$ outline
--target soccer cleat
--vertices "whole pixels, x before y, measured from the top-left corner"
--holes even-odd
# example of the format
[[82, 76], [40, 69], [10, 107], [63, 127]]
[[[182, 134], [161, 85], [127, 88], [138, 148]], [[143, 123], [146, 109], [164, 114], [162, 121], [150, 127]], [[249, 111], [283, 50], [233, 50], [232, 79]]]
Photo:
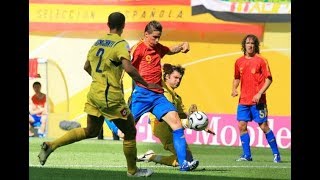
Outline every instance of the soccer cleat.
[[40, 152], [38, 156], [40, 164], [43, 166], [45, 163], [48, 157], [53, 151], [49, 146], [49, 145], [44, 142], [43, 142], [41, 146], [41, 148]]
[[245, 155], [241, 155], [239, 159], [235, 160], [238, 161], [252, 161], [252, 157], [250, 156]]
[[134, 175], [133, 173], [133, 175], [127, 172], [127, 176], [130, 177], [147, 177], [152, 175], [153, 173], [154, 172], [150, 169], [139, 169], [139, 167]]
[[194, 160], [190, 162], [189, 167], [190, 165], [190, 171], [191, 171], [197, 168], [199, 164], [199, 161], [195, 159]]
[[198, 160], [194, 160], [190, 162], [189, 162], [185, 160], [182, 165], [181, 167], [180, 165], [180, 171], [192, 171], [198, 167], [199, 163], [199, 162]]
[[280, 154], [274, 154], [274, 159], [272, 160], [276, 163], [280, 163], [281, 161], [281, 159]]
[[145, 162], [149, 162], [152, 155], [156, 155], [155, 154], [153, 150], [148, 150], [147, 152], [142, 155], [137, 156], [137, 161], [139, 162], [144, 161]]

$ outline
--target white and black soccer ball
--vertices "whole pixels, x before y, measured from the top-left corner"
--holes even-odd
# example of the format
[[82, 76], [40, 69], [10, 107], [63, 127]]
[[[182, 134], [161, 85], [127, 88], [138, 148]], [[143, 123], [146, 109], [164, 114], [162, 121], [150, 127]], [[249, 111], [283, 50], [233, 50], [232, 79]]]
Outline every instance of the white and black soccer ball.
[[207, 116], [204, 112], [200, 111], [196, 111], [192, 113], [188, 118], [189, 124], [189, 128], [198, 131], [204, 130], [207, 126], [209, 121]]

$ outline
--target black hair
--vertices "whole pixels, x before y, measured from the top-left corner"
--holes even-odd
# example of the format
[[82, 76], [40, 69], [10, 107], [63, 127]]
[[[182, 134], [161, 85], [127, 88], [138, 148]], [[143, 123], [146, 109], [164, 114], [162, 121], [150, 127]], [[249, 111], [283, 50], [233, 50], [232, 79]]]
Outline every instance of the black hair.
[[39, 85], [41, 88], [41, 83], [37, 81], [33, 83], [33, 87], [36, 87], [34, 86]]
[[108, 25], [110, 29], [115, 29], [119, 30], [123, 28], [124, 28], [125, 20], [125, 16], [120, 12], [114, 12], [110, 14], [108, 18]]

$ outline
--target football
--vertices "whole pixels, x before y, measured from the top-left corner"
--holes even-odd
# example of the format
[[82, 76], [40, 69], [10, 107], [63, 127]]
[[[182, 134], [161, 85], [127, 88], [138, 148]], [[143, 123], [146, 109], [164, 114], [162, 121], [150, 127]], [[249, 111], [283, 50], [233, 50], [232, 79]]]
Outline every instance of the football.
[[196, 111], [192, 113], [188, 118], [189, 124], [189, 128], [198, 131], [204, 130], [207, 126], [209, 121], [208, 122], [208, 118], [207, 116], [204, 112], [200, 111]]

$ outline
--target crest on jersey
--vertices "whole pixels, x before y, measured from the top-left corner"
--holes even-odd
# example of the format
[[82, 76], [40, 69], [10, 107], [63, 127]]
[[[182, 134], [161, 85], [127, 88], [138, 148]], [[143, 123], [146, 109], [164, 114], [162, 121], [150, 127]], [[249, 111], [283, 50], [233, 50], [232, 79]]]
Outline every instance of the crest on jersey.
[[150, 65], [151, 60], [151, 56], [149, 55], [148, 54], [145, 58], [148, 64], [149, 63]]
[[126, 109], [122, 109], [120, 112], [123, 117], [125, 117], [127, 114], [127, 110]]

